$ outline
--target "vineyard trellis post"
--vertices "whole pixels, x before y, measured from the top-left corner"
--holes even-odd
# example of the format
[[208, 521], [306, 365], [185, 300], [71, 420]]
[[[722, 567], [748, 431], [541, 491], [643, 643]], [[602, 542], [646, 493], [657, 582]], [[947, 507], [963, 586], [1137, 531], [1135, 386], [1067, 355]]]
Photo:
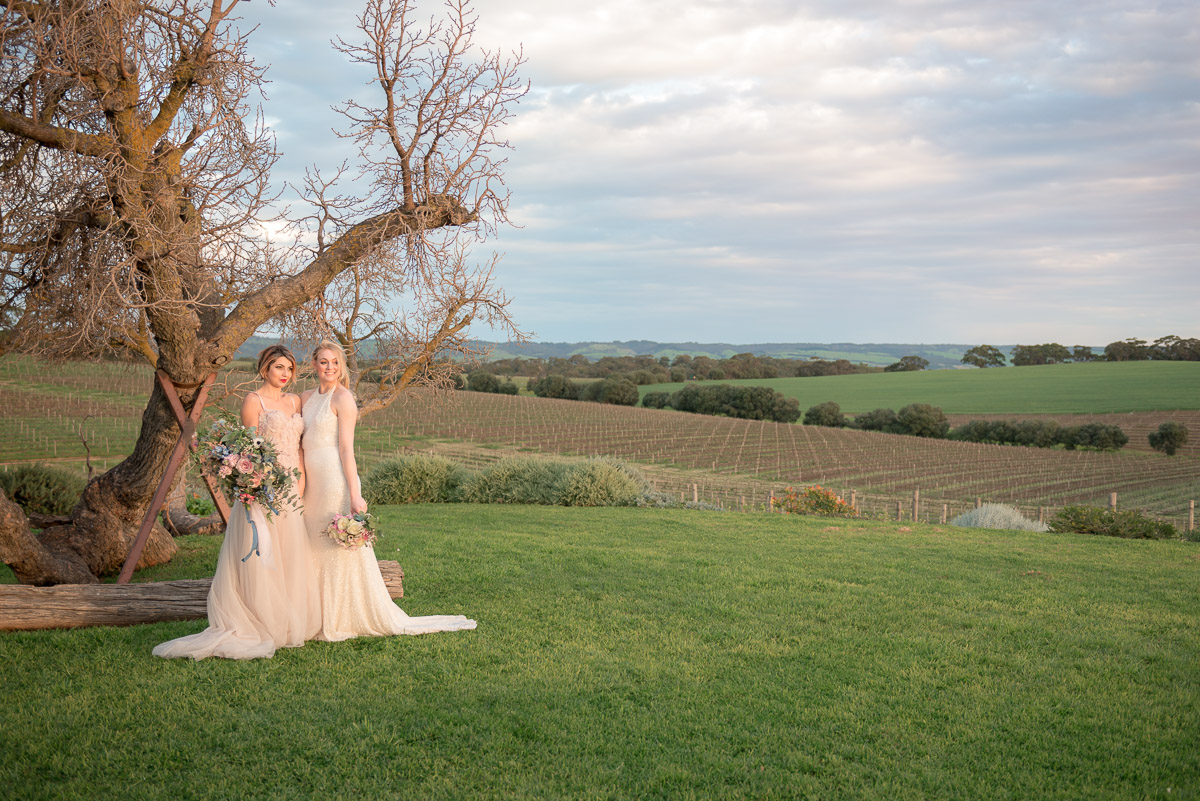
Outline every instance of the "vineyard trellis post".
[[[117, 580], [117, 584], [126, 584], [130, 580], [147, 542], [155, 520], [165, 500], [186, 452], [194, 447], [193, 441], [196, 425], [202, 413], [210, 389], [216, 378], [216, 372], [211, 373], [202, 381], [189, 384], [174, 382], [164, 370], [156, 369], [156, 376], [176, 417], [180, 427], [180, 434], [158, 487], [146, 512], [140, 528]], [[224, 523], [228, 524], [229, 508], [224, 496], [218, 490], [211, 476], [204, 474], [204, 480]], [[185, 412], [176, 389], [192, 389], [199, 387], [191, 412]]]

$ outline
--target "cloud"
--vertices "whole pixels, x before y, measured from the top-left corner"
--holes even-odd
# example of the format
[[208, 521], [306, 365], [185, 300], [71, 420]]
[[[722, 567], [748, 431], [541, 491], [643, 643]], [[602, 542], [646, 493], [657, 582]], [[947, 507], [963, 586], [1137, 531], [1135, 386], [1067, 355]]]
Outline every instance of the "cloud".
[[[943, 1], [755, 2], [598, 0], [585, 6], [538, 0], [495, 0], [479, 6], [478, 41], [487, 48], [523, 48], [533, 89], [506, 132], [515, 147], [508, 169], [516, 228], [505, 230], [493, 245], [507, 254], [499, 272], [521, 324], [552, 340], [639, 338], [750, 341], [1068, 341], [1098, 344], [1131, 335], [1198, 334], [1192, 298], [1200, 296], [1195, 208], [1200, 207], [1200, 17], [1192, 3], [1119, 0], [988, 3]], [[252, 45], [272, 64], [269, 111], [287, 153], [283, 173], [354, 154], [327, 130], [338, 121], [326, 108], [353, 93], [366, 97], [368, 75], [327, 49], [327, 38], [353, 32], [353, 14], [310, 0], [295, 1], [254, 11], [264, 21]]]

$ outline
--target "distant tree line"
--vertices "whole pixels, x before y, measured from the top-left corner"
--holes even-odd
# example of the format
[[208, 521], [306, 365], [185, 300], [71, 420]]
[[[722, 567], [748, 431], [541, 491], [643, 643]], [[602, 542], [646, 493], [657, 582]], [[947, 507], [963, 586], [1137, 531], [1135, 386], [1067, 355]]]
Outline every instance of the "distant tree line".
[[[1100, 354], [1094, 353], [1091, 347], [1077, 345], [1070, 349], [1058, 343], [1047, 343], [1035, 345], [1017, 345], [1012, 350], [1011, 361], [1014, 366], [1053, 364], [1074, 362], [1163, 360], [1176, 361], [1200, 361], [1200, 339], [1179, 337], [1170, 335], [1158, 339], [1151, 343], [1137, 338], [1132, 338], [1108, 344]], [[969, 349], [961, 359], [961, 363], [983, 368], [1005, 366], [1006, 358], [998, 348], [984, 344]]]
[[636, 384], [623, 376], [611, 375], [598, 381], [578, 382], [559, 374], [552, 374], [530, 382], [528, 387], [537, 397], [558, 399], [586, 401], [628, 406], [635, 406], [639, 398], [639, 392]]
[[479, 368], [496, 375], [538, 378], [553, 375], [574, 379], [591, 379], [621, 376], [636, 384], [673, 383], [696, 380], [751, 379], [832, 375], [879, 372], [880, 368], [845, 360], [787, 359], [743, 353], [723, 359], [683, 354], [671, 358], [646, 355], [613, 357], [605, 356], [593, 361], [580, 353], [567, 358], [509, 358], [490, 362]]
[[[1062, 426], [1052, 421], [1005, 421], [973, 420], [952, 430], [947, 417], [941, 408], [929, 404], [915, 403], [904, 407], [897, 412], [889, 408], [878, 408], [849, 419], [842, 413], [838, 404], [831, 401], [812, 406], [805, 412], [803, 422], [807, 425], [817, 425], [934, 438], [944, 438], [959, 441], [1044, 447], [1062, 446], [1070, 450], [1081, 448], [1100, 450], [1118, 450], [1128, 443], [1128, 437], [1119, 426], [1093, 423], [1076, 426]], [[1161, 429], [1160, 439], [1176, 448], [1186, 440], [1186, 432]]]
[[787, 397], [769, 387], [722, 384], [711, 384], [700, 386], [687, 386], [673, 393], [659, 392], [649, 392], [642, 401], [642, 406], [649, 408], [671, 408], [679, 411], [746, 419], [791, 423], [800, 418], [799, 408], [797, 399]]

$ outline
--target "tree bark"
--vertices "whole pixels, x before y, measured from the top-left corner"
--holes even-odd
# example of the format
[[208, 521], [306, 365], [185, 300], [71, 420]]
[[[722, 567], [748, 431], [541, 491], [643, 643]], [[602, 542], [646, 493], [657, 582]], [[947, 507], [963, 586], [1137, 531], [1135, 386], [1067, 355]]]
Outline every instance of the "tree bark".
[[[181, 620], [201, 619], [207, 617], [207, 600], [212, 578], [133, 584], [66, 584], [50, 587], [34, 587], [0, 584], [0, 631], [34, 630], [112, 625], [130, 625]], [[392, 599], [403, 597], [403, 571], [396, 561], [384, 560], [378, 564]]]
[[23, 510], [0, 489], [0, 560], [9, 566], [22, 584], [45, 585], [66, 582], [78, 584], [93, 583], [97, 581], [82, 558], [72, 551], [62, 551], [49, 545], [33, 534]]

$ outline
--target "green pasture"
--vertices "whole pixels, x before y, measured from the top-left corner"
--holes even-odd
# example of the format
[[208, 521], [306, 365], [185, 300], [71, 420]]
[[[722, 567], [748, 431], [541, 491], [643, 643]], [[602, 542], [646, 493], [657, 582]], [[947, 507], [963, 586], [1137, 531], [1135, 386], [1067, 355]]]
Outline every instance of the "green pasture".
[[[406, 572], [404, 608], [412, 614], [465, 613], [480, 621], [477, 631], [306, 645], [257, 662], [165, 662], [150, 656], [154, 643], [202, 629], [204, 622], [0, 635], [6, 704], [0, 707], [0, 785], [11, 799], [179, 798], [660, 799], [726, 798], [901, 799], [1196, 799], [1200, 782], [1200, 545], [1175, 541], [1136, 541], [841, 520], [663, 510], [431, 505], [377, 509], [386, 530], [377, 553], [400, 561]], [[183, 538], [184, 555], [144, 576], [161, 579], [209, 575], [219, 544], [217, 538]]]
[[[898, 409], [911, 403], [930, 403], [950, 414], [1116, 413], [1121, 412], [1200, 409], [1200, 362], [1106, 362], [963, 370], [948, 370], [793, 378], [731, 380], [723, 383], [770, 386], [785, 395], [798, 399], [802, 410], [819, 403], [835, 400], [846, 413], [859, 413], [882, 407]], [[641, 393], [678, 390], [686, 384], [642, 385]]]

